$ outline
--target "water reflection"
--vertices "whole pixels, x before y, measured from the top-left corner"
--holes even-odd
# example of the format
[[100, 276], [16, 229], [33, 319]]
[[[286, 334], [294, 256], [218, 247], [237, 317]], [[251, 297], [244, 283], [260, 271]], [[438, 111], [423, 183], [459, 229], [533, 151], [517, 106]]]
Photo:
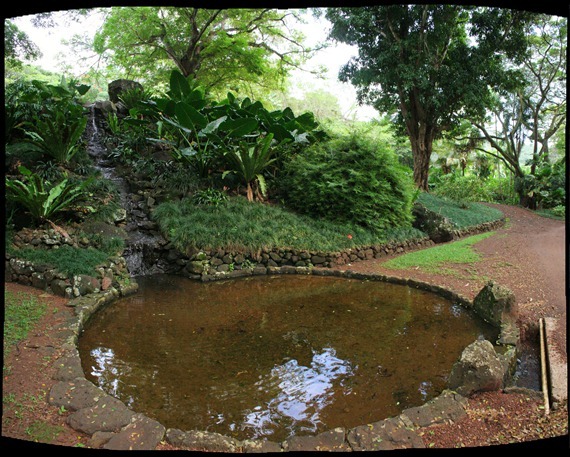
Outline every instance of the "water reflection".
[[[266, 436], [276, 424], [282, 422], [289, 429], [301, 429], [308, 432], [316, 432], [317, 426], [321, 423], [320, 412], [333, 401], [334, 385], [338, 385], [343, 377], [352, 375], [354, 369], [349, 362], [338, 358], [333, 348], [325, 348], [319, 353], [313, 350], [313, 355], [310, 367], [299, 365], [298, 360], [290, 360], [281, 365], [274, 367], [269, 374], [264, 377], [255, 384], [259, 390], [270, 392], [276, 395], [263, 406], [257, 406], [251, 411], [247, 412], [243, 423], [242, 430], [249, 430], [253, 437]], [[350, 388], [344, 388], [344, 395], [350, 393]]]

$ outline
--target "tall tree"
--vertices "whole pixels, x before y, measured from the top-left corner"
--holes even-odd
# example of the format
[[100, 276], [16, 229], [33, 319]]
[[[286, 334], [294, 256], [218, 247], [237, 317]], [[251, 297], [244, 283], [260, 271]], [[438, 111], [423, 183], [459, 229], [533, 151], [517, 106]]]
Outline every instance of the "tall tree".
[[301, 34], [287, 29], [291, 21], [298, 19], [299, 12], [291, 10], [255, 9], [208, 9], [176, 7], [116, 7], [109, 10], [103, 26], [94, 39], [95, 51], [106, 54], [112, 64], [123, 68], [133, 76], [139, 76], [149, 72], [171, 71], [173, 64], [185, 76], [191, 76], [199, 79], [202, 85], [211, 90], [223, 87], [224, 91], [229, 87], [236, 91], [253, 81], [275, 87], [286, 75], [289, 69], [300, 65], [303, 60], [309, 56], [312, 50], [304, 47]]
[[[469, 138], [474, 141], [485, 140], [492, 149], [491, 152], [481, 147], [480, 150], [501, 160], [513, 174], [517, 183], [524, 183], [526, 172], [521, 161], [524, 147], [530, 142], [533, 157], [530, 163], [530, 174], [535, 175], [538, 165], [548, 159], [549, 149], [549, 140], [554, 137], [566, 120], [566, 38], [567, 20], [557, 17], [537, 16], [535, 23], [527, 37], [530, 51], [524, 58], [520, 66], [525, 82], [509, 91], [495, 94], [495, 100], [491, 107], [487, 119], [480, 120], [470, 119], [477, 130]], [[525, 185], [517, 185], [520, 204], [526, 206], [534, 204], [533, 198], [528, 198]]]
[[525, 120], [525, 127], [529, 131], [533, 149], [533, 159], [531, 167], [531, 174], [535, 174], [537, 163], [541, 160], [547, 159], [549, 154], [549, 141], [566, 121], [566, 75], [567, 61], [566, 57], [567, 47], [567, 19], [557, 17], [541, 16], [529, 38], [531, 52], [523, 62], [523, 67], [527, 83], [520, 93], [521, 99], [530, 115]]
[[515, 10], [465, 7], [454, 5], [392, 5], [346, 8], [329, 8], [325, 15], [332, 23], [330, 37], [338, 41], [358, 46], [358, 56], [353, 58], [342, 68], [339, 76], [341, 80], [351, 82], [356, 87], [359, 101], [370, 104], [381, 112], [390, 112], [398, 108], [398, 126], [410, 139], [414, 162], [414, 180], [418, 188], [427, 190], [430, 159], [434, 140], [458, 124], [462, 116], [468, 115], [473, 118], [483, 118], [491, 96], [491, 88], [511, 81], [514, 73], [505, 66], [506, 59], [520, 60], [526, 51], [525, 29], [530, 13]]

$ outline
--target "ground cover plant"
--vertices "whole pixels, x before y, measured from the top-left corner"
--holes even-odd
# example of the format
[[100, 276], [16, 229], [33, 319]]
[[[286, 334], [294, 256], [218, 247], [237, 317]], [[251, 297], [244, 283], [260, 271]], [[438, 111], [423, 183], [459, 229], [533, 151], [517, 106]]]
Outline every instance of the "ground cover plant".
[[183, 252], [192, 247], [203, 249], [220, 247], [238, 251], [255, 252], [264, 249], [285, 248], [315, 250], [334, 252], [355, 247], [377, 245], [389, 242], [423, 238], [425, 234], [411, 227], [393, 228], [377, 231], [349, 222], [342, 223], [304, 216], [278, 206], [251, 202], [242, 197], [234, 197], [215, 205], [202, 205], [189, 198], [176, 202], [166, 202], [158, 206], [153, 214], [162, 231], [173, 244]]
[[84, 248], [76, 248], [68, 245], [64, 245], [57, 249], [36, 249], [32, 248], [14, 249], [7, 248], [9, 253], [23, 260], [26, 260], [38, 265], [45, 265], [53, 267], [58, 271], [71, 277], [75, 275], [92, 275], [96, 267], [106, 261], [110, 254], [92, 247]]
[[427, 193], [421, 193], [417, 201], [431, 211], [446, 217], [457, 229], [462, 229], [479, 225], [485, 223], [500, 220], [503, 216], [501, 211], [486, 205], [472, 202], [461, 202]]

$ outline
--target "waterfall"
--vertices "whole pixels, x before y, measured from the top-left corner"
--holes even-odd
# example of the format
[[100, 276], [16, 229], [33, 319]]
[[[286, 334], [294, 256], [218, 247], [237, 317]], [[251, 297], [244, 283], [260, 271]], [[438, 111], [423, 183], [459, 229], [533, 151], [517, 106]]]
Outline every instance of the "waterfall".
[[140, 276], [164, 272], [158, 264], [160, 248], [166, 241], [159, 235], [143, 227], [148, 220], [148, 215], [141, 208], [140, 202], [133, 201], [131, 189], [127, 180], [119, 174], [113, 164], [107, 158], [107, 150], [104, 144], [97, 121], [97, 114], [95, 110], [95, 103], [90, 108], [90, 127], [91, 133], [88, 143], [88, 153], [93, 158], [95, 167], [103, 177], [114, 182], [119, 192], [122, 215], [116, 217], [115, 224], [124, 226], [127, 233], [123, 255], [126, 261], [131, 276]]

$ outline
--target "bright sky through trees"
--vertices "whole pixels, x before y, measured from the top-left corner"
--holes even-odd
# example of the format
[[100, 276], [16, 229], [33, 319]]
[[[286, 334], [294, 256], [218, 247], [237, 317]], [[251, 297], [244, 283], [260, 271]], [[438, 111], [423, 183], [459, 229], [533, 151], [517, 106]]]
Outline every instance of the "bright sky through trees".
[[[319, 52], [303, 67], [307, 70], [315, 70], [322, 66], [327, 67], [326, 80], [319, 79], [307, 71], [296, 70], [292, 71], [292, 79], [291, 95], [297, 98], [302, 98], [305, 92], [321, 89], [331, 93], [337, 97], [344, 116], [350, 118], [355, 115], [357, 119], [366, 120], [377, 116], [377, 112], [369, 106], [357, 107], [355, 90], [350, 83], [341, 83], [338, 79], [338, 73], [341, 66], [357, 53], [356, 47], [331, 42], [330, 47]], [[41, 68], [58, 73], [66, 65], [78, 70], [74, 73], [78, 75], [87, 70], [85, 66], [96, 61], [92, 59], [86, 63], [80, 61], [75, 53], [69, 52], [69, 48], [63, 44], [61, 40], [68, 40], [75, 34], [86, 34], [92, 38], [97, 28], [101, 25], [101, 17], [95, 13], [79, 22], [69, 21], [54, 28], [35, 28], [31, 21], [31, 16], [23, 16], [14, 19], [15, 24], [35, 42], [42, 52], [42, 57], [33, 63]], [[309, 45], [314, 45], [326, 40], [330, 24], [323, 18], [317, 19], [307, 14], [307, 24], [299, 24], [298, 26], [306, 36]]]

